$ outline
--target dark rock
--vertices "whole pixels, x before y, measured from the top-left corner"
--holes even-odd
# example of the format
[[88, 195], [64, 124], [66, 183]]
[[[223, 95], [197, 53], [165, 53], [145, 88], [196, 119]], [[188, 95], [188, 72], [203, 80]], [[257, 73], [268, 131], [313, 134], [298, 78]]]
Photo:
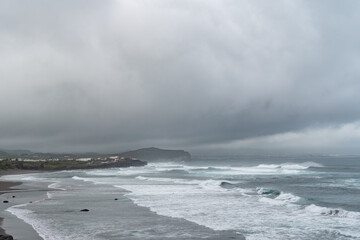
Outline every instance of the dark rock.
[[113, 199], [116, 200], [118, 200], [118, 198]]
[[13, 240], [13, 237], [10, 235], [0, 235], [0, 240]]
[[233, 188], [236, 186], [234, 184], [224, 181], [222, 182], [221, 182], [220, 186], [224, 188]]
[[258, 188], [258, 193], [262, 195], [269, 195], [278, 196], [280, 195], [280, 191], [272, 189], [270, 189], [260, 188], [259, 190]]
[[4, 200], [3, 203], [8, 203], [10, 201]]
[[12, 198], [15, 198], [15, 196], [12, 196]]
[[83, 212], [88, 212], [90, 210], [88, 209], [83, 209], [79, 211]]

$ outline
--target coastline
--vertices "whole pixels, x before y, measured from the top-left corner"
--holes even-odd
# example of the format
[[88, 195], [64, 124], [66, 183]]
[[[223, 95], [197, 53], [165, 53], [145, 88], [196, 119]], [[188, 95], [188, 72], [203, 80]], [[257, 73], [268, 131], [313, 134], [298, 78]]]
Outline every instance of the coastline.
[[[14, 187], [22, 184], [22, 182], [8, 182], [0, 181], [0, 195], [14, 191], [15, 190], [11, 187]], [[7, 234], [6, 233], [4, 229], [2, 227], [3, 218], [1, 216], [0, 219], [0, 236], [3, 235]], [[3, 175], [5, 174], [1, 174], [1, 176]]]
[[[2, 225], [4, 225], [4, 221], [8, 219], [5, 215], [4, 217], [4, 211], [9, 207], [10, 207], [15, 204], [11, 201], [14, 195], [16, 197], [15, 193], [23, 192], [27, 192], [28, 190], [19, 187], [24, 184], [23, 182], [15, 181], [9, 181], [5, 180], [5, 181], [0, 179], [0, 194], [2, 207], [0, 208], [1, 212], [0, 221], [0, 236], [5, 236], [9, 235], [12, 236], [6, 230], [6, 228]], [[42, 172], [41, 171], [29, 170], [23, 170], [15, 169], [17, 170], [10, 169], [12, 170], [0, 170], [0, 177], [3, 176], [7, 175], [28, 174], [34, 173], [38, 172]], [[3, 201], [9, 201], [8, 203], [4, 203]], [[35, 233], [31, 233], [32, 235]], [[39, 235], [39, 239], [41, 239]], [[8, 195], [10, 196], [5, 196]]]
[[[170, 239], [175, 239], [176, 234], [182, 239], [186, 239], [186, 234], [191, 233], [193, 239], [202, 239], [206, 235], [208, 240], [229, 239], [239, 239], [244, 240], [244, 237], [233, 231], [217, 231], [181, 218], [176, 218], [159, 215], [148, 208], [137, 205], [124, 195], [129, 191], [112, 186], [97, 188], [103, 194], [95, 194], [91, 196], [92, 201], [87, 201], [90, 188], [97, 189], [95, 184], [84, 182], [82, 188], [88, 191], [78, 191], [78, 194], [70, 199], [76, 199], [75, 204], [80, 203], [79, 205], [61, 205], [57, 212], [65, 212], [68, 214], [74, 214], [74, 207], [76, 212], [84, 207], [83, 204], [86, 200], [86, 208], [90, 209], [89, 217], [93, 214], [99, 214], [107, 217], [115, 213], [114, 220], [119, 228], [125, 230], [118, 234], [118, 238], [113, 237], [108, 239], [142, 239], [144, 237], [134, 238], [134, 233], [145, 234], [144, 236], [155, 236], [165, 240], [164, 236], [170, 236]], [[13, 182], [4, 179], [4, 182], [0, 177], [0, 184], [5, 183], [1, 186], [9, 186], [6, 188], [0, 189], [2, 194], [0, 196], [0, 216], [4, 218], [1, 227], [5, 230], [6, 234], [10, 235], [17, 240], [36, 240], [53, 239], [46, 234], [35, 227], [25, 219], [20, 218], [5, 210], [14, 205], [26, 204], [47, 198], [47, 191], [58, 191], [48, 187], [49, 182], [37, 182], [33, 181]], [[48, 172], [46, 171], [27, 171], [21, 170], [19, 171], [0, 172], [0, 176], [14, 174], [24, 174], [40, 172]], [[2, 200], [8, 200], [10, 203], [3, 203]], [[115, 197], [118, 201], [114, 201]], [[76, 237], [71, 239], [77, 239]]]

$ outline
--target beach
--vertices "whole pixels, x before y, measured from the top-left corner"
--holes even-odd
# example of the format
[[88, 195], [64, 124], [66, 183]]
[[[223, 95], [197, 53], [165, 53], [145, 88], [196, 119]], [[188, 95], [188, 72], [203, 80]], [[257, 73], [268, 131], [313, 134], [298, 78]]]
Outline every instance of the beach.
[[[21, 184], [21, 182], [0, 182], [0, 193], [2, 194], [11, 192], [15, 189], [12, 188], [10, 188]], [[0, 227], [0, 231], [0, 235], [4, 235], [5, 233], [4, 229], [1, 227]], [[2, 219], [0, 216], [0, 226], [1, 226], [2, 226], [3, 217]], [[3, 201], [5, 201], [4, 199]]]
[[[202, 157], [191, 161], [161, 162], [154, 162], [142, 167], [73, 170], [2, 176], [0, 180], [7, 182], [22, 182], [20, 186], [11, 183], [14, 190], [4, 189], [5, 193], [0, 196], [2, 209], [0, 217], [4, 218], [2, 227], [17, 240], [61, 240], [65, 239], [88, 240], [159, 240], [231, 239], [264, 240], [280, 239], [289, 240], [354, 240], [360, 238], [358, 223], [360, 219], [360, 208], [358, 202], [360, 191], [359, 171], [360, 165], [357, 157], [279, 157], [256, 156], [252, 158], [238, 156], [226, 157]], [[80, 211], [86, 208], [90, 211]], [[4, 199], [10, 203], [3, 203]]]
[[[3, 219], [2, 226], [6, 233], [13, 236], [17, 240], [46, 240], [69, 239], [168, 239], [210, 239], [214, 240], [225, 239], [245, 239], [240, 235], [232, 231], [217, 231], [183, 219], [163, 216], [151, 211], [146, 207], [142, 207], [137, 205], [127, 197], [128, 191], [110, 186], [101, 186], [100, 188], [92, 183], [70, 180], [76, 184], [70, 185], [68, 181], [55, 183], [50, 180], [54, 177], [73, 173], [75, 172], [58, 172], [11, 176], [6, 176], [5, 182], [1, 181], [2, 190], [1, 200], [1, 215]], [[24, 181], [12, 182], [7, 180], [8, 177], [19, 179], [23, 177]], [[29, 172], [20, 171], [8, 173], [15, 174], [25, 174]], [[84, 208], [88, 208], [90, 212], [80, 212]], [[50, 179], [45, 181], [37, 180], [43, 177]], [[33, 176], [39, 177], [33, 181]], [[2, 203], [4, 200], [10, 203]], [[39, 216], [45, 216], [44, 220]], [[27, 209], [31, 210], [30, 215]]]
[[[0, 181], [0, 209], [1, 213], [0, 218], [0, 235], [10, 235], [14, 237], [14, 239], [21, 240], [31, 239], [32, 240], [42, 240], [42, 239], [33, 228], [19, 219], [7, 212], [5, 210], [11, 206], [26, 203], [30, 201], [35, 201], [39, 198], [45, 195], [47, 189], [45, 185], [37, 188], [31, 187], [24, 183], [19, 181]], [[28, 174], [38, 172], [33, 170], [2, 170], [0, 172], [0, 176], [9, 175]]]

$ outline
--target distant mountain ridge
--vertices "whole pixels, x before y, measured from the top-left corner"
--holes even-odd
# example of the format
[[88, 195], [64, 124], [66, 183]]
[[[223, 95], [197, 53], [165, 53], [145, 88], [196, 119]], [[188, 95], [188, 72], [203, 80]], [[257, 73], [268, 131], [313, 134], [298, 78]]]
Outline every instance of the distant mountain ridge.
[[3, 156], [8, 156], [9, 155], [6, 151], [0, 150], [0, 156], [5, 157]]
[[191, 154], [183, 150], [171, 150], [161, 149], [153, 147], [149, 147], [151, 148], [144, 148], [136, 150], [120, 153], [119, 156], [124, 157], [131, 158], [135, 158], [148, 161], [165, 160], [190, 160], [191, 158]]
[[0, 152], [4, 152], [8, 154], [9, 155], [30, 155], [35, 154], [32, 151], [28, 150], [17, 149], [15, 150], [1, 149]]

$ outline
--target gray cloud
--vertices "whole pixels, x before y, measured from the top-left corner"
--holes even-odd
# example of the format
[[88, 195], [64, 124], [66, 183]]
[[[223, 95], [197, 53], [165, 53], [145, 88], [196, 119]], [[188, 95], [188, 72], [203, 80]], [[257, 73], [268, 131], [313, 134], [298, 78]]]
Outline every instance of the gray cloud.
[[316, 128], [332, 128], [360, 120], [360, 112], [356, 103], [360, 101], [359, 93], [360, 88], [359, 49], [360, 32], [356, 31], [359, 20], [358, 12], [360, 5], [359, 1], [347, 1], [340, 4], [336, 1], [221, 1], [217, 0], [201, 1], [130, 0], [120, 1], [3, 1], [0, 10], [0, 82], [2, 90], [0, 134], [0, 146], [7, 148], [28, 148], [45, 151], [113, 151], [150, 145], [160, 145], [164, 147], [191, 147], [196, 149], [208, 144], [225, 144], [233, 141]]

